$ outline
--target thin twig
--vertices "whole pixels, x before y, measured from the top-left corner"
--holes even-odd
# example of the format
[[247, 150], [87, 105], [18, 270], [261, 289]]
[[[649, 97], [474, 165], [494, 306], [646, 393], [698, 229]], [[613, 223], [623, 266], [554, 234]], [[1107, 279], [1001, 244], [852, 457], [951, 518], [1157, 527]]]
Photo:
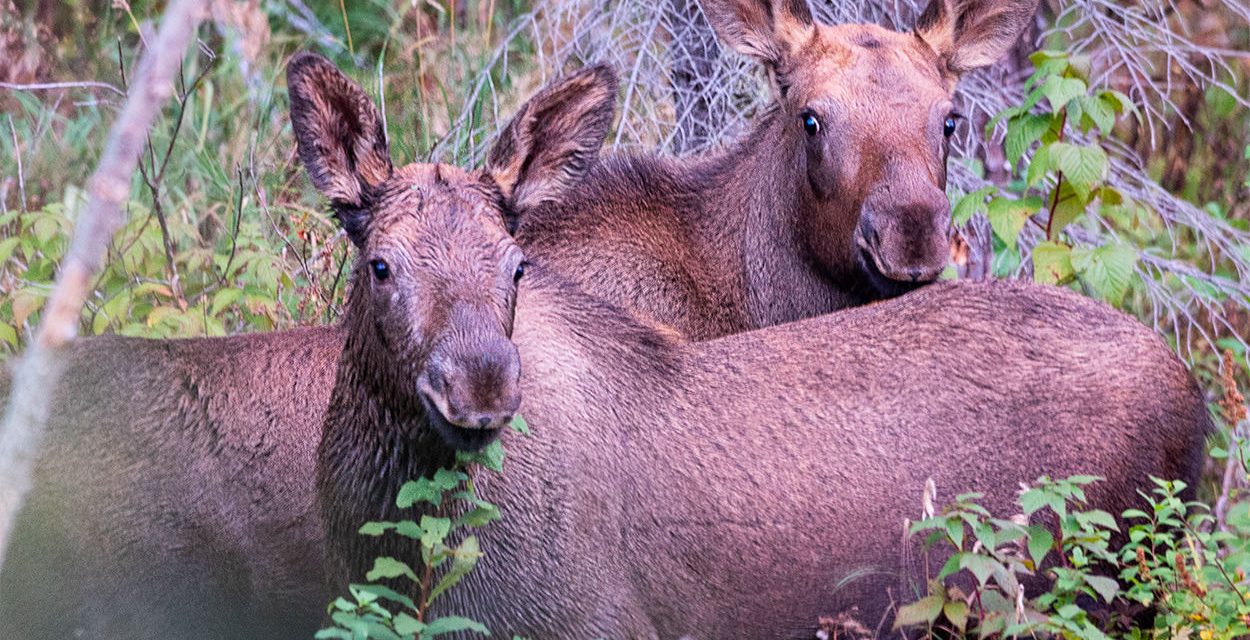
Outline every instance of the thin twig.
[[0, 88], [21, 91], [31, 91], [65, 89], [84, 88], [95, 88], [108, 90], [122, 97], [126, 97], [126, 93], [122, 90], [108, 83], [93, 81], [78, 81], [76, 82], [64, 82], [34, 83], [24, 84], [4, 82], [0, 82]]
[[27, 210], [27, 202], [23, 169], [22, 154], [11, 114], [6, 114], [13, 141], [14, 155], [17, 165], [19, 190], [21, 210], [24, 214]]

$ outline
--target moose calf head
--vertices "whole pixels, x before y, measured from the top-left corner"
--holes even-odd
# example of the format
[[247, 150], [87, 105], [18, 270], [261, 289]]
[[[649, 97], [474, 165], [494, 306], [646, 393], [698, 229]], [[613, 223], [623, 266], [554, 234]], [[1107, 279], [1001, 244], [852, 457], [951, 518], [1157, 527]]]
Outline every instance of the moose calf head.
[[1033, 15], [1038, 0], [931, 0], [912, 33], [899, 33], [871, 24], [816, 25], [805, 0], [704, 0], [704, 10], [721, 39], [743, 53], [764, 62], [775, 80], [779, 113], [783, 119], [782, 147], [800, 193], [799, 232], [826, 271], [849, 282], [867, 276], [881, 295], [891, 296], [937, 278], [948, 260], [950, 210], [945, 191], [948, 140], [955, 132], [960, 118], [951, 101], [960, 75], [992, 63], [1010, 48]]
[[510, 340], [517, 289], [525, 268], [524, 257], [509, 233], [518, 215], [573, 188], [597, 155], [613, 118], [617, 86], [614, 74], [606, 67], [590, 67], [556, 82], [532, 98], [503, 132], [484, 169], [472, 171], [438, 163], [393, 167], [380, 114], [361, 88], [320, 55], [298, 54], [287, 67], [292, 121], [301, 160], [315, 186], [329, 201], [336, 216], [358, 251], [345, 323], [350, 333], [346, 349], [356, 359], [363, 383], [386, 397], [391, 406], [407, 406], [427, 415], [429, 423], [452, 448], [475, 449], [488, 444], [511, 419], [520, 403], [518, 352]]

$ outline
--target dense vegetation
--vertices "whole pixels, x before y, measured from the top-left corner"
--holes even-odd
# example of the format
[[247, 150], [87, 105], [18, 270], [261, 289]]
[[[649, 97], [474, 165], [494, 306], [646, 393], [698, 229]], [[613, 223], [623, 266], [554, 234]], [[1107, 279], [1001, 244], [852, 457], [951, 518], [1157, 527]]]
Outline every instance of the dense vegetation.
[[[1234, 637], [1250, 634], [1250, 496], [1245, 398], [1250, 310], [1239, 291], [1250, 259], [1250, 101], [1250, 16], [1220, 3], [1213, 10], [1178, 2], [1164, 26], [1220, 54], [1197, 79], [1170, 58], [1149, 78], [1108, 72], [1108, 59], [1068, 53], [1073, 41], [1090, 42], [1088, 18], [1065, 1], [1043, 11], [1051, 24], [1045, 50], [1018, 64], [1021, 90], [1005, 111], [996, 103], [964, 132], [966, 153], [951, 162], [957, 188], [952, 188], [955, 220], [973, 241], [979, 225], [990, 256], [983, 272], [1074, 287], [1151, 321], [1190, 361], [1209, 390], [1218, 425], [1199, 501], [1187, 521], [1175, 487], [1161, 479], [1153, 513], [1130, 513], [1126, 545], [1112, 546], [1108, 515], [1081, 510], [1083, 478], [1042, 481], [1021, 496], [1021, 511], [1054, 517], [1060, 536], [981, 509], [973, 496], [917, 496], [929, 516], [914, 526], [916, 535], [957, 550], [950, 564], [932, 569], [934, 581], [965, 570], [961, 586], [928, 585], [899, 618], [905, 625], [980, 636], [1023, 634]], [[549, 33], [581, 34], [576, 18], [599, 7], [570, 2], [535, 18], [522, 0], [315, 2], [246, 0], [213, 2], [213, 21], [201, 27], [199, 46], [188, 53], [176, 95], [152, 135], [131, 190], [126, 228], [118, 234], [82, 318], [82, 332], [168, 337], [219, 335], [332, 322], [342, 306], [350, 247], [303, 178], [289, 131], [282, 65], [291, 53], [310, 48], [329, 55], [381, 99], [395, 157], [474, 163], [502, 117], [564, 63], [564, 51], [532, 25], [547, 18]], [[20, 353], [38, 321], [103, 140], [161, 3], [119, 0], [102, 9], [92, 3], [0, 2], [0, 117], [0, 361]], [[424, 546], [440, 579], [382, 560], [368, 579], [410, 576], [426, 586], [423, 602], [397, 601], [402, 611], [379, 607], [393, 592], [368, 586], [333, 604], [344, 628], [369, 628], [380, 638], [476, 627], [459, 619], [431, 629], [419, 618], [426, 605], [471, 568], [480, 551], [471, 535], [452, 548], [442, 545], [453, 529], [482, 525], [499, 516], [452, 469], [445, 475], [406, 488], [400, 504], [469, 500], [469, 516], [369, 525], [367, 535], [408, 535]], [[672, 152], [694, 151], [671, 108], [630, 106], [655, 94], [638, 63], [626, 79], [626, 113], [614, 142], [663, 145]], [[1053, 591], [1027, 602], [1016, 599], [1015, 584], [1048, 557], [1057, 563]], [[822, 623], [830, 638], [857, 634], [855, 620], [832, 618]], [[1147, 604], [1160, 607], [1151, 629], [1133, 626], [1132, 614]], [[726, 105], [738, 117], [750, 116], [754, 99], [738, 91]], [[1180, 221], [1162, 200], [1190, 207], [1204, 217]], [[975, 271], [975, 247], [964, 246], [960, 275]], [[1150, 184], [1127, 182], [1132, 158]], [[1107, 602], [1107, 611], [1093, 616], [1074, 604]], [[969, 95], [983, 97], [985, 81], [972, 79]], [[503, 452], [495, 450], [481, 461], [498, 466]], [[733, 129], [700, 132], [714, 141]], [[652, 119], [670, 130], [658, 133], [647, 127]], [[56, 88], [11, 86], [67, 83]]]

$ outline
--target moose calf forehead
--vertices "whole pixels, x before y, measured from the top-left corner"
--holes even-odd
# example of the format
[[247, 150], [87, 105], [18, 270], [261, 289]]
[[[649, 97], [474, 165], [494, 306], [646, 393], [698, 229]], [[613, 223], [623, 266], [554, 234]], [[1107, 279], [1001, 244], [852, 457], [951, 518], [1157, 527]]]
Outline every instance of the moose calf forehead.
[[947, 88], [940, 71], [940, 60], [932, 50], [913, 34], [895, 32], [875, 25], [847, 24], [820, 27], [817, 36], [803, 52], [793, 69], [795, 85], [808, 85], [802, 89], [809, 101], [823, 97], [841, 101], [848, 101], [887, 94], [910, 103], [939, 101], [947, 97]]
[[470, 225], [493, 229], [498, 226], [498, 233], [506, 233], [497, 204], [499, 195], [474, 174], [453, 165], [413, 163], [396, 170], [391, 179], [384, 185], [373, 216], [373, 230], [385, 232], [400, 226], [410, 227], [414, 230], [425, 230], [432, 225], [456, 227]]

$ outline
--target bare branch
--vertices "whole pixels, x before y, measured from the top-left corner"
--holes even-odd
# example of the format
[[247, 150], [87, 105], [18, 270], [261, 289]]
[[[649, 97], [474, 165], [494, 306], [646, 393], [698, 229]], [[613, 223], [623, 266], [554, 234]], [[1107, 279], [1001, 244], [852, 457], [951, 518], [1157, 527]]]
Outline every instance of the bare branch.
[[153, 46], [143, 53], [129, 97], [112, 130], [97, 170], [89, 182], [87, 202], [76, 225], [73, 241], [61, 266], [57, 284], [45, 308], [35, 339], [18, 365], [9, 402], [0, 431], [0, 567], [12, 527], [30, 485], [33, 468], [50, 410], [51, 389], [55, 388], [64, 367], [67, 348], [77, 332], [81, 311], [94, 275], [100, 268], [112, 237], [124, 222], [122, 207], [129, 195], [130, 182], [151, 124], [173, 93], [172, 79], [203, 15], [203, 3], [196, 0], [175, 0], [170, 2]]

